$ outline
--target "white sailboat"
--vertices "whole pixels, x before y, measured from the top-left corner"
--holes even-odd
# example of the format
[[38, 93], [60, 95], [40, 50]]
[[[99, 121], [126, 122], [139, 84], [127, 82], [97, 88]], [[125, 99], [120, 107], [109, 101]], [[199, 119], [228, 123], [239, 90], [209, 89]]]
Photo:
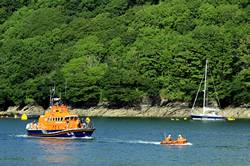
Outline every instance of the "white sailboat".
[[[200, 85], [197, 93], [196, 96], [195, 100], [192, 107], [191, 119], [196, 120], [226, 120], [225, 116], [219, 115], [220, 110], [217, 108], [208, 107], [207, 104], [208, 104], [206, 98], [207, 100], [207, 76], [208, 60], [206, 60], [205, 73], [204, 83], [204, 87], [203, 92], [204, 92], [203, 97], [203, 109], [202, 113], [194, 113], [195, 108], [194, 110], [195, 103], [197, 99], [198, 94], [200, 90], [201, 84]], [[203, 79], [201, 82], [202, 83]]]

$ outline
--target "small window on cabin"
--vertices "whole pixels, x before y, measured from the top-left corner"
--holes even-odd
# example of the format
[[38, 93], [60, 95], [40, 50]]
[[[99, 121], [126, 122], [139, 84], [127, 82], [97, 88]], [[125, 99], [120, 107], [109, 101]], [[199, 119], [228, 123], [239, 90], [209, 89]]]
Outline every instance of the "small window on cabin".
[[56, 110], [56, 112], [59, 112], [59, 110]]

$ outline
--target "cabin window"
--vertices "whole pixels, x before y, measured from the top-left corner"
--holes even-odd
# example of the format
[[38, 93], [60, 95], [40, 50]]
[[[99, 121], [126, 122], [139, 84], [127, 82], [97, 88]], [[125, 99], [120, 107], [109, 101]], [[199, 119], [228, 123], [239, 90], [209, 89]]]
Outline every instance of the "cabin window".
[[56, 112], [59, 112], [59, 110], [56, 110]]

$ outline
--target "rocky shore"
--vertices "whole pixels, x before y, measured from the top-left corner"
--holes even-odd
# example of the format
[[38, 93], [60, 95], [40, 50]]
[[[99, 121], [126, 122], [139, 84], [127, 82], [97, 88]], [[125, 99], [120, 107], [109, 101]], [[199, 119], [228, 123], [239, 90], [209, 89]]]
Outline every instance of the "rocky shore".
[[[190, 115], [191, 109], [187, 107], [180, 107], [177, 106], [173, 107], [145, 107], [140, 110], [134, 109], [114, 109], [100, 108], [78, 109], [70, 109], [70, 112], [77, 114], [81, 116], [100, 117], [128, 117], [149, 118], [180, 118], [189, 117]], [[18, 107], [9, 107], [7, 111], [4, 111], [0, 112], [0, 117], [10, 117], [19, 116], [25, 113], [26, 114], [31, 117], [35, 117], [44, 114], [45, 111], [42, 107], [38, 106], [27, 106], [21, 109]], [[239, 119], [250, 119], [250, 108], [226, 108], [221, 111], [221, 114], [227, 117], [233, 117]], [[200, 113], [201, 109], [197, 111]]]

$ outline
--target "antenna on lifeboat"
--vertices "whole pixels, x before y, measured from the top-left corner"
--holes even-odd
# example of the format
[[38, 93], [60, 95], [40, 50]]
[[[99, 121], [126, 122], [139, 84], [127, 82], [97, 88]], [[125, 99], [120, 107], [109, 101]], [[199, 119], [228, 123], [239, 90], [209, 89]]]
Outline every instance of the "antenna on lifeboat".
[[66, 99], [67, 97], [67, 79], [65, 82], [65, 92], [64, 93]]
[[50, 90], [50, 108], [54, 103], [53, 96], [54, 98], [56, 88], [55, 87], [55, 82], [54, 84], [54, 88], [53, 86]]
[[65, 80], [64, 91], [64, 101], [67, 105], [67, 79]]

